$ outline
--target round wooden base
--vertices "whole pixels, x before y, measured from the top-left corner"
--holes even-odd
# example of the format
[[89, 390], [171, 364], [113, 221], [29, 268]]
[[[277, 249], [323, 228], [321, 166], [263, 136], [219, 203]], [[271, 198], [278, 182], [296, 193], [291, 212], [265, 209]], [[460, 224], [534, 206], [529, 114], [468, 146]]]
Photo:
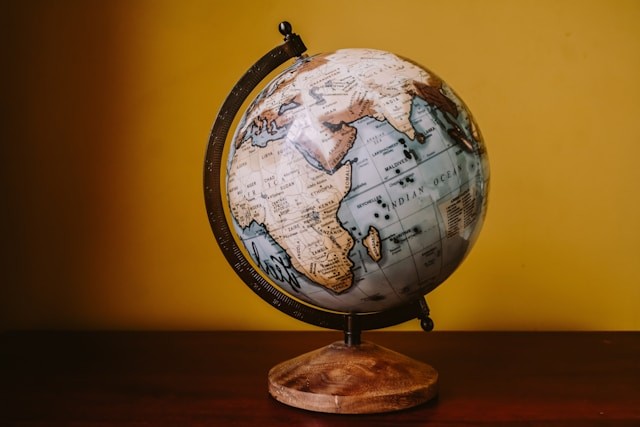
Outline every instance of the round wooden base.
[[340, 341], [284, 362], [271, 369], [268, 376], [270, 394], [277, 400], [287, 405], [318, 412], [353, 414], [375, 413], [395, 411], [409, 408], [425, 402], [436, 396], [437, 392], [438, 373], [433, 367], [383, 347], [367, 342], [349, 347]]

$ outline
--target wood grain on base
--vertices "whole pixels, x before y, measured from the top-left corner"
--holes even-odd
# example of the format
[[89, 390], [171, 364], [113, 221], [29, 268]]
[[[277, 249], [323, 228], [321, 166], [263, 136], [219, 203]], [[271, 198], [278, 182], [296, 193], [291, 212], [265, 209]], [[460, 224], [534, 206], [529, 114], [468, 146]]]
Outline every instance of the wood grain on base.
[[327, 346], [284, 362], [271, 369], [268, 376], [270, 393], [276, 400], [291, 406], [318, 412], [359, 414], [395, 411], [412, 407], [425, 402], [436, 396], [437, 392], [438, 373], [433, 367], [383, 347], [367, 342], [354, 346], [348, 346], [341, 342], [336, 342]]

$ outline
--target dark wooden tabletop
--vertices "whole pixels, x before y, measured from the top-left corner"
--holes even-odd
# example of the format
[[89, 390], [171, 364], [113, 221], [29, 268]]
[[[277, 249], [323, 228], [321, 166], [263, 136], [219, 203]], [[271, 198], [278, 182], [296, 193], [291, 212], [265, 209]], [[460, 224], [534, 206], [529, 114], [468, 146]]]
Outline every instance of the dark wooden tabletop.
[[400, 412], [374, 415], [338, 415], [314, 413], [285, 406], [271, 398], [267, 391], [267, 372], [274, 364], [341, 339], [340, 334], [331, 332], [3, 332], [0, 336], [0, 426], [101, 426], [114, 425], [137, 426], [338, 426], [477, 426], [543, 425], [556, 426], [640, 426], [640, 332], [553, 333], [421, 332], [373, 332], [364, 334], [363, 338], [433, 365], [441, 375], [438, 399], [418, 407]]

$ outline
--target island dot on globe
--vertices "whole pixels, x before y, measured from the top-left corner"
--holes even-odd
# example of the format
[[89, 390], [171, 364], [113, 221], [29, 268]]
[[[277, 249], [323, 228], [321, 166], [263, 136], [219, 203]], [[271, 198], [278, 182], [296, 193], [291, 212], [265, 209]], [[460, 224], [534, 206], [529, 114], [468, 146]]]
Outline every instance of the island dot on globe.
[[368, 49], [347, 49], [300, 59], [269, 83], [251, 103], [241, 119], [233, 139], [227, 165], [227, 194], [234, 230], [258, 269], [284, 292], [314, 306], [345, 313], [365, 313], [385, 311], [417, 300], [443, 282], [462, 262], [478, 236], [486, 211], [489, 177], [489, 167], [483, 140], [469, 110], [443, 80], [424, 68], [388, 52]]

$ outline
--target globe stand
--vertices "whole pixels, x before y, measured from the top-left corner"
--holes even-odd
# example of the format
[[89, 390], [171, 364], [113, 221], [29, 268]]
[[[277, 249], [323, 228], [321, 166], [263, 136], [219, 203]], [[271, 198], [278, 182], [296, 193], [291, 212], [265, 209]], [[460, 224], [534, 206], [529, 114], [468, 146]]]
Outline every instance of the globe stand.
[[330, 413], [355, 414], [376, 413], [403, 410], [426, 402], [437, 395], [438, 372], [429, 365], [367, 341], [361, 342], [356, 316], [347, 316], [347, 325], [344, 342], [339, 341], [281, 363], [271, 369], [268, 375], [269, 393], [277, 400], [287, 405], [307, 410]]
[[278, 290], [258, 272], [244, 256], [235, 242], [224, 212], [220, 172], [227, 135], [235, 116], [251, 91], [270, 73], [289, 59], [296, 57], [302, 58], [306, 48], [300, 37], [292, 31], [291, 24], [284, 22], [278, 26], [285, 42], [268, 52], [245, 73], [234, 87], [223, 104], [212, 129], [205, 161], [204, 185], [207, 214], [215, 236], [224, 256], [247, 285], [258, 295], [277, 309], [299, 320], [321, 327], [344, 331], [344, 342], [336, 342], [279, 364], [271, 369], [268, 375], [269, 392], [276, 400], [291, 406], [314, 411], [349, 414], [379, 413], [406, 409], [426, 402], [437, 395], [438, 373], [431, 366], [372, 343], [361, 341], [361, 330], [379, 329], [417, 318], [425, 331], [433, 330], [433, 323], [429, 317], [429, 308], [423, 299], [381, 312], [362, 314], [344, 314], [322, 310], [299, 302]]

